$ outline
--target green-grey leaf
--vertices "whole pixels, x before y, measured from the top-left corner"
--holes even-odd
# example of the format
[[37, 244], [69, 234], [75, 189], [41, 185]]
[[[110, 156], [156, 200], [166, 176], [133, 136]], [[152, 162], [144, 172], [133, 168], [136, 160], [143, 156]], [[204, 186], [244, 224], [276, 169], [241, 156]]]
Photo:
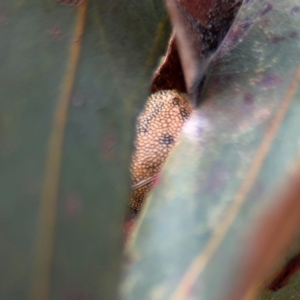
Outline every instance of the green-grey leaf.
[[224, 41], [217, 55], [218, 59], [212, 68], [203, 95], [203, 104], [192, 116], [183, 129], [181, 139], [168, 160], [160, 178], [160, 183], [154, 190], [137, 225], [137, 230], [127, 250], [128, 264], [122, 288], [123, 299], [173, 299], [199, 299], [203, 300], [226, 299], [226, 293], [239, 277], [243, 268], [237, 269], [237, 262], [247, 241], [247, 234], [262, 208], [270, 205], [287, 174], [299, 158], [300, 141], [299, 137], [300, 125], [299, 121], [300, 107], [300, 42], [299, 38], [300, 10], [294, 1], [275, 0], [271, 2], [264, 0], [245, 1], [236, 20]]
[[126, 203], [129, 198], [129, 166], [132, 144], [132, 136], [135, 116], [145, 101], [152, 71], [163, 52], [170, 31], [166, 15], [160, 1], [120, 1], [92, 0], [77, 7], [67, 7], [57, 4], [55, 0], [12, 0], [0, 2], [0, 108], [0, 189], [1, 193], [0, 210], [1, 231], [0, 236], [1, 269], [0, 298], [12, 300], [29, 299], [35, 300], [58, 299], [115, 299], [122, 245], [122, 224]]

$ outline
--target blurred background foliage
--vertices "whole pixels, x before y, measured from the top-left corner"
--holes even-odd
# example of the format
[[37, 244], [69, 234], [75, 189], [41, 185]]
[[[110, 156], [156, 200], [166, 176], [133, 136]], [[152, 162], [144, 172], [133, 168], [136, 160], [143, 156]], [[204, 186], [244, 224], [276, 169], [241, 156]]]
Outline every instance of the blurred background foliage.
[[[123, 1], [90, 0], [77, 7], [64, 6], [53, 0], [11, 0], [0, 2], [0, 187], [1, 194], [0, 207], [0, 299], [114, 299], [116, 294], [123, 240], [122, 223], [130, 191], [129, 164], [132, 147], [134, 121], [147, 96], [151, 75], [165, 49], [171, 29], [161, 0], [141, 1], [137, 0]], [[39, 291], [33, 281], [40, 281], [45, 287], [44, 292]]]

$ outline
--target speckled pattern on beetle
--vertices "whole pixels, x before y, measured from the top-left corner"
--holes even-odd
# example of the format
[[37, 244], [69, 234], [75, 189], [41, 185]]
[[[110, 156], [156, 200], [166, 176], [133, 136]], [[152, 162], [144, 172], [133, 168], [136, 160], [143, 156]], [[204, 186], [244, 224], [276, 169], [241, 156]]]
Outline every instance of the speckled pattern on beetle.
[[142, 205], [153, 184], [155, 177], [161, 169], [170, 151], [176, 142], [181, 131], [183, 125], [191, 113], [191, 108], [186, 94], [180, 93], [173, 90], [164, 90], [156, 93], [150, 96], [147, 101], [144, 109], [137, 120], [136, 129], [135, 151], [134, 151], [131, 165], [132, 191], [130, 205], [133, 210], [138, 211]]

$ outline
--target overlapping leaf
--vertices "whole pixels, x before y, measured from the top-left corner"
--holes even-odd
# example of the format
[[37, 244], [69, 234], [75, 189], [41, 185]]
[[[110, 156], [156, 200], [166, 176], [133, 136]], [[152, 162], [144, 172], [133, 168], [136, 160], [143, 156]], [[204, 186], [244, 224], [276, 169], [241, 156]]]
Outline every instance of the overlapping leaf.
[[[248, 252], [252, 260], [257, 245], [249, 243], [254, 224], [266, 209], [272, 214], [272, 207], [281, 206], [277, 194], [289, 177], [287, 175], [299, 161], [299, 124], [300, 95], [299, 88], [300, 76], [299, 65], [300, 61], [299, 30], [300, 20], [299, 7], [292, 1], [262, 1], [254, 0], [244, 2], [235, 21], [215, 56], [215, 62], [211, 67], [202, 95], [202, 104], [194, 113], [184, 128], [181, 140], [168, 160], [160, 179], [160, 183], [151, 195], [128, 248], [128, 266], [122, 290], [124, 299], [239, 299], [256, 296], [252, 286], [243, 283], [249, 262], [242, 263]], [[270, 243], [275, 253], [276, 244]]]

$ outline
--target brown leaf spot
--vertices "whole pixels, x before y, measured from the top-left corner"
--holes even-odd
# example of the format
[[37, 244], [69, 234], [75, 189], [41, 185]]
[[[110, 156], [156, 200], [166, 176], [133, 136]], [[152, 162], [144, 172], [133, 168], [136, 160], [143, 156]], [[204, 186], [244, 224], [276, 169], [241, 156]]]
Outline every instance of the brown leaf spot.
[[68, 196], [67, 197], [65, 201], [65, 214], [68, 220], [70, 221], [75, 219], [80, 214], [81, 206], [82, 201], [80, 196], [78, 193], [74, 193]]
[[285, 41], [285, 37], [279, 36], [274, 36], [272, 39], [272, 43], [274, 44], [278, 44], [284, 41]]
[[115, 153], [116, 139], [114, 135], [110, 133], [104, 138], [102, 151], [103, 157], [107, 160], [111, 161], [115, 159]]
[[254, 96], [252, 94], [248, 93], [244, 96], [244, 102], [248, 105], [252, 105], [254, 102]]
[[47, 34], [53, 37], [58, 40], [61, 40], [62, 38], [62, 33], [60, 29], [56, 27], [54, 27], [50, 29], [47, 32]]
[[261, 14], [261, 15], [265, 15], [266, 14], [272, 10], [273, 10], [273, 5], [271, 3], [267, 3], [264, 8]]
[[291, 38], [297, 38], [298, 36], [298, 32], [294, 31], [290, 33], [289, 36]]
[[264, 89], [268, 89], [275, 86], [279, 84], [282, 80], [278, 75], [272, 74], [267, 76], [266, 76], [262, 78], [259, 82], [259, 86], [263, 88]]
[[298, 6], [296, 6], [292, 8], [291, 11], [292, 14], [298, 14], [300, 11], [300, 7]]

